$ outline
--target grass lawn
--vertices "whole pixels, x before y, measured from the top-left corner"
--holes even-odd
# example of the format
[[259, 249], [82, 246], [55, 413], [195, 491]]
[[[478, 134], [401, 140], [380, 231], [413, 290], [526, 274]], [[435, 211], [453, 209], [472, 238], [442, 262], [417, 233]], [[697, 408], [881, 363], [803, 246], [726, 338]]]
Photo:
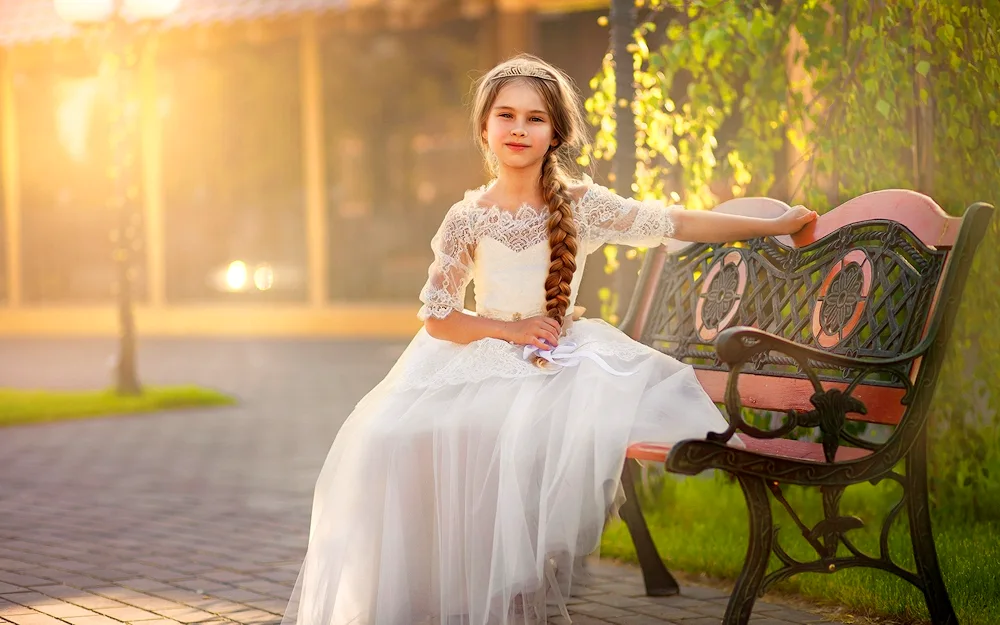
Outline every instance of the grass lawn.
[[[739, 486], [720, 476], [682, 479], [671, 476], [654, 478], [651, 491], [640, 495], [656, 546], [670, 568], [690, 574], [732, 581], [737, 577], [745, 555], [748, 533], [746, 507]], [[971, 523], [934, 512], [933, 519], [938, 556], [948, 591], [960, 622], [964, 625], [995, 625], [1000, 622], [1000, 523]], [[847, 569], [832, 575], [805, 573], [773, 587], [772, 592], [795, 594], [818, 603], [845, 606], [860, 616], [888, 616], [904, 623], [927, 623], [928, 618], [922, 593], [889, 573], [867, 569]], [[848, 534], [862, 551], [878, 556], [878, 536], [884, 515], [899, 499], [902, 487], [888, 480], [877, 486], [866, 484], [847, 488], [840, 507], [844, 514], [859, 516], [867, 525]], [[793, 557], [804, 560], [816, 557], [783, 507], [772, 501], [775, 523], [782, 528], [777, 538]], [[601, 543], [601, 555], [635, 563], [634, 549], [623, 522], [611, 522]], [[905, 511], [890, 531], [890, 552], [895, 563], [914, 571]], [[797, 487], [785, 488], [786, 496], [809, 527], [822, 517], [819, 495]], [[771, 571], [777, 568], [778, 560], [772, 556]]]
[[192, 386], [173, 386], [169, 387], [147, 387], [141, 396], [128, 397], [118, 396], [113, 390], [91, 391], [61, 391], [0, 389], [0, 427], [4, 426], [110, 415], [115, 415], [191, 407], [229, 405], [234, 403], [233, 399], [219, 392]]

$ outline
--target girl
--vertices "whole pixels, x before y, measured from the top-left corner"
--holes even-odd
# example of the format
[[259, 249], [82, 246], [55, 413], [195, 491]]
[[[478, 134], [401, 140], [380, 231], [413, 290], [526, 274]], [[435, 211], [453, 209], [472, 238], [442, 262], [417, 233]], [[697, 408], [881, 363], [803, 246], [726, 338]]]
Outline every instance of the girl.
[[[475, 134], [496, 177], [492, 184], [468, 194], [450, 209], [432, 243], [435, 258], [421, 294], [423, 326], [386, 378], [360, 401], [339, 432], [316, 484], [308, 550], [283, 624], [314, 625], [523, 624], [545, 622], [546, 599], [568, 619], [565, 603], [572, 581], [572, 561], [596, 549], [607, 513], [614, 508], [627, 445], [638, 439], [668, 443], [726, 429], [726, 421], [697, 382], [692, 368], [636, 342], [602, 320], [574, 319], [572, 313], [586, 255], [608, 242], [654, 248], [667, 237], [701, 242], [738, 240], [797, 232], [816, 215], [798, 207], [773, 220], [747, 218], [624, 199], [593, 183], [573, 181], [569, 172], [582, 140], [584, 121], [574, 89], [563, 73], [532, 57], [520, 56], [497, 66], [479, 81], [474, 106]], [[463, 311], [464, 293], [471, 279], [475, 282], [476, 314]]]

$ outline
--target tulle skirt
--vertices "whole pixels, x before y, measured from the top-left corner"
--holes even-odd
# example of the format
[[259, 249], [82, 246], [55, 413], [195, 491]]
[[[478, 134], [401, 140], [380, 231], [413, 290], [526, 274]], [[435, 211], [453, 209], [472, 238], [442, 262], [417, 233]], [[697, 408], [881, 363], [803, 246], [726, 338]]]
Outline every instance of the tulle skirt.
[[573, 583], [572, 562], [596, 550], [606, 518], [621, 501], [620, 476], [628, 444], [639, 440], [669, 443], [726, 429], [727, 423], [695, 378], [692, 368], [636, 342], [606, 323], [582, 319], [571, 326], [567, 337], [582, 357], [568, 364], [540, 368], [524, 359], [523, 349], [492, 338], [463, 346], [432, 338], [421, 329], [388, 376], [357, 405], [336, 438], [316, 483], [307, 552], [282, 625], [494, 625], [544, 623], [546, 608], [563, 612]]

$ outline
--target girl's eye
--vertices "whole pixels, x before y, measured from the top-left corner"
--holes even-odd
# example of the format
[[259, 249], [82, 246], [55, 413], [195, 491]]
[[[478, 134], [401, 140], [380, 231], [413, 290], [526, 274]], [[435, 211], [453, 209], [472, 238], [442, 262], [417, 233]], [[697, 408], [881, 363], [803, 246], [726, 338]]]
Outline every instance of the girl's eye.
[[532, 119], [531, 117], [531, 121], [536, 122], [543, 122], [545, 121], [541, 118], [537, 117], [533, 117]]
[[511, 113], [503, 112], [505, 113], [500, 113], [500, 117], [511, 118], [513, 118], [513, 115]]

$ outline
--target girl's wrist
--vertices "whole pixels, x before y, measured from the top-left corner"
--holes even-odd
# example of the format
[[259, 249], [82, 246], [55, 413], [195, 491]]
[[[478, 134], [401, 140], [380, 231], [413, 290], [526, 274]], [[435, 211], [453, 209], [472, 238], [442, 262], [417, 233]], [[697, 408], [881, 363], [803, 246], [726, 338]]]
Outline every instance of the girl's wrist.
[[504, 320], [495, 320], [496, 326], [495, 337], [501, 340], [509, 342], [511, 341], [510, 334], [510, 323]]
[[781, 217], [775, 217], [764, 220], [767, 222], [765, 226], [765, 236], [778, 236], [786, 234], [783, 230]]

